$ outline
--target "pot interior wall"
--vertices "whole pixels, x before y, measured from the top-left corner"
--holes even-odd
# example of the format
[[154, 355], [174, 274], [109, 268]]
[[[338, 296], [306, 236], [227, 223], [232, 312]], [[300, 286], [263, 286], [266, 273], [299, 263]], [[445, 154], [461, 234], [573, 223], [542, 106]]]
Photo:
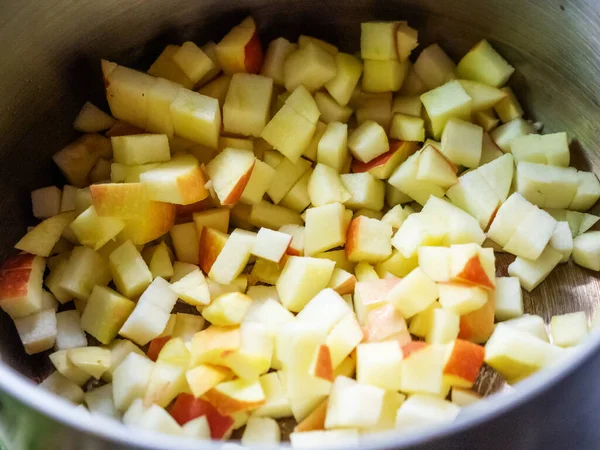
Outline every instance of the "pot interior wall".
[[[594, 0], [565, 1], [561, 0], [486, 0], [423, 1], [328, 0], [312, 1], [258, 0], [237, 1], [199, 0], [125, 0], [35, 2], [31, 0], [4, 0], [0, 17], [0, 38], [3, 63], [0, 68], [0, 210], [3, 216], [0, 258], [13, 252], [12, 246], [32, 222], [29, 193], [34, 188], [63, 182], [50, 156], [75, 137], [71, 124], [80, 106], [88, 99], [106, 107], [99, 72], [99, 58], [105, 58], [145, 70], [166, 44], [191, 39], [201, 42], [222, 37], [229, 28], [250, 13], [257, 19], [264, 43], [280, 34], [293, 40], [301, 33], [325, 38], [351, 53], [359, 49], [360, 22], [368, 20], [407, 20], [419, 29], [421, 46], [437, 41], [456, 60], [481, 38], [487, 37], [518, 70], [511, 82], [531, 119], [543, 122], [546, 130], [568, 131], [570, 136], [578, 139], [573, 146], [573, 158], [577, 166], [600, 173], [600, 135], [596, 124], [600, 123], [600, 78], [596, 75], [600, 62], [600, 9]], [[542, 314], [547, 318], [554, 313], [585, 309], [591, 313], [600, 294], [596, 277], [568, 265], [558, 270], [544, 286], [526, 300], [528, 311]], [[38, 378], [46, 371], [45, 357], [25, 357], [11, 322], [6, 315], [0, 313], [0, 328], [4, 334], [0, 344], [0, 359], [33, 379]]]

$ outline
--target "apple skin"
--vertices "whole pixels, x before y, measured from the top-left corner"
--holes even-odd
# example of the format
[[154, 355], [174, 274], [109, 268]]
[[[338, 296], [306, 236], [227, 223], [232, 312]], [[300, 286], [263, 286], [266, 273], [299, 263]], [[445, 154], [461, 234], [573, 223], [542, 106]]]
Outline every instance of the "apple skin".
[[160, 352], [164, 346], [171, 338], [171, 336], [164, 336], [153, 339], [150, 343], [147, 351], [147, 355], [152, 361], [156, 361]]
[[447, 381], [453, 386], [468, 388], [472, 387], [479, 373], [484, 361], [485, 351], [482, 346], [463, 340], [459, 339], [454, 341], [452, 349], [443, 371], [445, 381]]
[[222, 200], [222, 204], [225, 206], [232, 206], [236, 204], [240, 199], [244, 190], [245, 189], [252, 174], [253, 169], [255, 164], [253, 163], [247, 172], [241, 177], [225, 199]]
[[333, 382], [333, 369], [331, 355], [330, 351], [328, 346], [322, 344], [317, 348], [316, 353], [314, 367], [314, 377], [322, 379], [328, 381]]
[[244, 64], [246, 69], [246, 72], [255, 74], [259, 73], [263, 63], [263, 52], [260, 40], [256, 30], [246, 45], [244, 50], [245, 54], [245, 60]]
[[199, 265], [206, 275], [209, 273], [213, 265], [228, 239], [227, 235], [211, 228], [205, 227], [202, 230], [199, 242]]
[[196, 399], [192, 394], [180, 394], [171, 407], [169, 412], [174, 419], [182, 426], [186, 423], [194, 419], [202, 416], [206, 416], [210, 427], [212, 439], [224, 439], [231, 431], [235, 421], [231, 416], [223, 416], [208, 402], [200, 398]]
[[328, 399], [326, 399], [318, 406], [305, 418], [294, 428], [294, 432], [302, 432], [320, 430], [325, 430], [325, 422], [327, 411]]
[[426, 343], [421, 341], [413, 341], [401, 347], [402, 348], [403, 356], [404, 359], [408, 358], [411, 354], [419, 351], [427, 347], [429, 344]]
[[485, 272], [481, 263], [479, 255], [475, 254], [468, 260], [463, 269], [463, 270], [454, 277], [456, 280], [490, 289], [494, 289], [494, 285]]
[[360, 173], [367, 172], [372, 169], [376, 167], [384, 165], [394, 154], [397, 150], [393, 149], [377, 157], [366, 163], [356, 159], [353, 160], [352, 164], [351, 169], [353, 173]]

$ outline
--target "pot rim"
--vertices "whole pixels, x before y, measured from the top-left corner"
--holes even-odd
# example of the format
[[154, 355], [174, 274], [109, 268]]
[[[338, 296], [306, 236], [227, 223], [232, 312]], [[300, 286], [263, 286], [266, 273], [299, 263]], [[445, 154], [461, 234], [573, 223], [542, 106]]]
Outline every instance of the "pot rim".
[[[471, 429], [482, 423], [499, 417], [541, 395], [578, 370], [600, 349], [600, 333], [592, 330], [589, 338], [561, 363], [538, 372], [520, 383], [514, 392], [491, 395], [462, 412], [455, 422], [414, 432], [400, 433], [392, 431], [369, 437], [369, 442], [360, 443], [362, 449], [402, 448], [422, 444]], [[56, 395], [41, 389], [4, 363], [0, 361], [0, 389], [18, 401], [52, 419], [79, 432], [92, 435], [98, 438], [128, 446], [156, 450], [170, 448], [175, 444], [181, 449], [198, 449], [198, 441], [140, 430], [132, 430], [119, 422], [106, 417], [82, 415], [72, 404], [64, 400], [58, 401]], [[205, 444], [209, 448], [220, 448], [224, 442], [218, 441]], [[284, 449], [290, 445], [281, 444]]]

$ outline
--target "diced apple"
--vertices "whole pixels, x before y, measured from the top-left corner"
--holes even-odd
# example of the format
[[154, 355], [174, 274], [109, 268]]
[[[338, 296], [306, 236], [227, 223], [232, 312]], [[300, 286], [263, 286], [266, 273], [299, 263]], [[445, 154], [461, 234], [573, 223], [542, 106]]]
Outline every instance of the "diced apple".
[[362, 384], [366, 384], [378, 387], [387, 390], [400, 390], [400, 382], [403, 354], [399, 344], [395, 341], [380, 342], [360, 344], [357, 348], [357, 381]]
[[260, 202], [269, 188], [276, 174], [275, 169], [260, 160], [256, 160], [251, 174], [246, 186], [240, 198], [241, 201], [248, 204], [255, 204]]
[[[484, 135], [492, 131], [499, 125], [500, 121], [495, 112], [491, 109], [488, 110], [480, 111], [473, 114], [473, 122], [482, 127], [484, 131]], [[490, 161], [493, 157], [495, 152], [493, 153], [489, 151], [494, 147], [490, 146], [486, 147], [485, 142], [482, 151], [482, 156], [481, 163], [485, 163]], [[491, 142], [491, 138], [487, 137]]]
[[270, 446], [279, 444], [281, 439], [281, 432], [278, 423], [271, 418], [250, 417], [247, 424], [241, 439], [241, 444], [245, 446], [262, 445]]
[[274, 203], [276, 204], [280, 203], [285, 196], [303, 176], [303, 175], [309, 171], [311, 166], [309, 161], [301, 158], [295, 162], [285, 159], [275, 168], [275, 173], [271, 182], [266, 192]]
[[55, 343], [57, 335], [57, 328], [56, 311], [53, 309], [43, 309], [39, 312], [23, 317], [14, 319], [15, 326], [26, 353], [30, 355], [42, 352], [53, 347]]
[[221, 326], [228, 326], [237, 325], [241, 323], [251, 303], [251, 298], [239, 292], [232, 292], [220, 296], [216, 298], [207, 306], [202, 311], [203, 317], [214, 325]]
[[80, 325], [80, 314], [75, 310], [68, 310], [56, 314], [57, 332], [55, 347], [58, 350], [65, 350], [70, 348], [83, 347], [87, 345], [87, 339], [85, 334]]
[[221, 415], [230, 415], [237, 412], [251, 410], [263, 405], [266, 401], [264, 392], [258, 380], [253, 381], [240, 380], [226, 381], [219, 384], [205, 394], [205, 399], [214, 406]]
[[223, 284], [229, 284], [239, 275], [240, 275], [247, 264], [250, 257], [252, 248], [256, 240], [256, 233], [246, 231], [241, 229], [237, 229], [232, 232], [227, 241], [212, 265], [208, 274], [211, 279]]
[[73, 123], [73, 127], [78, 131], [86, 133], [96, 133], [110, 128], [116, 120], [90, 102], [86, 102], [81, 109]]
[[456, 118], [452, 118], [448, 120], [442, 136], [442, 142], [441, 151], [449, 160], [458, 165], [462, 165], [469, 168], [474, 168], [478, 166], [481, 158], [483, 131], [481, 127], [472, 124]]
[[106, 370], [110, 367], [111, 359], [110, 350], [100, 347], [93, 347], [88, 347], [74, 348], [67, 350], [67, 357], [74, 365], [83, 371], [97, 379], [99, 379]]
[[[95, 285], [106, 285], [111, 279], [111, 274], [107, 261], [94, 251], [86, 247], [78, 247], [73, 249], [65, 265], [59, 273], [63, 272], [59, 280], [56, 280], [60, 289], [64, 290], [65, 292], [58, 290], [59, 294], [66, 294], [81, 300], [86, 300], [90, 295]], [[68, 297], [61, 295], [59, 299]]]
[[423, 50], [415, 62], [414, 67], [415, 73], [430, 90], [438, 87], [451, 80], [456, 79], [456, 65], [438, 44], [432, 44]]
[[172, 57], [173, 62], [178, 65], [188, 78], [195, 84], [204, 78], [209, 72], [216, 67], [209, 56], [205, 54], [203, 50], [194, 43], [190, 41], [185, 41], [174, 53]]
[[481, 287], [489, 290], [494, 289], [495, 283], [495, 259], [493, 249], [485, 249], [475, 244], [462, 244], [451, 246], [451, 266], [450, 275], [451, 279], [462, 283], [466, 283]]
[[418, 248], [418, 263], [420, 268], [433, 280], [437, 282], [444, 282], [449, 281], [451, 277], [452, 259], [452, 253], [451, 249], [445, 247], [427, 246], [422, 246]]
[[472, 101], [459, 82], [455, 81], [450, 81], [426, 93], [421, 95], [421, 100], [424, 106], [431, 124], [434, 139], [440, 139], [447, 123], [450, 118], [469, 120], [471, 113], [471, 107]]
[[223, 151], [208, 164], [206, 168], [208, 174], [219, 199], [223, 205], [233, 205], [238, 202], [250, 178], [256, 159], [253, 153], [248, 150], [228, 148]]
[[356, 114], [357, 122], [359, 126], [368, 121], [372, 121], [378, 124], [386, 130], [388, 130], [392, 119], [392, 92], [374, 94], [370, 94], [360, 91], [361, 95], [361, 99], [357, 101]]
[[371, 120], [367, 120], [351, 133], [348, 144], [350, 151], [355, 158], [366, 163], [383, 154], [389, 151], [389, 143], [385, 131], [382, 126]]
[[409, 259], [416, 256], [418, 252], [418, 248], [422, 246], [431, 246], [442, 245], [446, 237], [446, 232], [438, 223], [430, 221], [428, 217], [422, 213], [409, 215], [395, 234], [392, 240], [392, 245], [404, 258]]
[[530, 292], [544, 280], [562, 259], [562, 254], [550, 247], [546, 247], [536, 260], [529, 260], [518, 256], [513, 263], [509, 265], [508, 272], [510, 276], [518, 277], [522, 287]]
[[444, 188], [448, 188], [457, 183], [458, 179], [456, 175], [456, 166], [448, 161], [435, 147], [428, 145], [421, 152], [418, 165], [417, 179], [426, 182], [433, 183]]
[[439, 295], [439, 301], [443, 308], [453, 311], [459, 315], [464, 315], [477, 310], [484, 306], [488, 300], [488, 293], [483, 289], [476, 286], [471, 286], [455, 283], [438, 283]]
[[180, 50], [180, 45], [167, 45], [148, 70], [148, 74], [167, 80], [182, 86], [190, 90], [195, 84], [175, 62], [172, 57]]
[[468, 340], [475, 343], [485, 343], [488, 339], [494, 330], [494, 315], [495, 309], [493, 297], [489, 296], [488, 302], [481, 308], [468, 314], [461, 316], [460, 323], [459, 338], [462, 339]]
[[497, 195], [480, 172], [476, 170], [464, 174], [458, 179], [458, 183], [448, 189], [446, 194], [453, 204], [464, 210], [477, 219], [482, 229], [486, 229], [494, 217], [501, 203]]
[[425, 121], [421, 118], [399, 113], [395, 113], [393, 116], [389, 132], [391, 137], [399, 140], [411, 142], [423, 142], [425, 139]]
[[444, 388], [443, 377], [443, 370], [445, 366], [447, 357], [447, 346], [438, 344], [424, 344], [426, 346], [404, 356], [401, 373], [401, 391], [406, 393], [417, 394], [431, 394], [439, 396], [443, 393]]
[[573, 250], [573, 240], [569, 225], [567, 222], [558, 222], [558, 223], [550, 240], [549, 245], [556, 250], [562, 253], [563, 255], [561, 262], [567, 262], [569, 259]]
[[77, 404], [83, 401], [84, 395], [84, 391], [76, 384], [56, 371], [50, 375], [40, 383], [40, 387], [54, 393], [67, 400]]
[[490, 132], [490, 136], [495, 144], [504, 152], [510, 152], [511, 142], [518, 137], [535, 133], [537, 132], [530, 123], [521, 118], [517, 118], [498, 127]]
[[560, 347], [572, 347], [581, 343], [588, 334], [588, 321], [584, 311], [568, 314], [553, 316], [550, 322], [550, 334], [552, 338], [552, 343]]
[[258, 73], [262, 65], [263, 55], [256, 25], [252, 17], [248, 17], [238, 25], [231, 29], [229, 33], [218, 43], [215, 49], [218, 60], [224, 72], [228, 74], [241, 72], [254, 73]]
[[524, 312], [522, 293], [518, 278], [514, 277], [498, 277], [496, 280], [496, 287], [494, 292], [495, 306], [495, 316], [498, 321], [503, 321], [523, 316]]
[[456, 405], [448, 401], [435, 396], [422, 394], [416, 394], [410, 396], [400, 407], [397, 413], [396, 420], [396, 430], [403, 431], [412, 431], [441, 424], [453, 422], [460, 412], [460, 408]]
[[223, 104], [225, 100], [226, 96], [232, 77], [229, 75], [222, 75], [211, 81], [196, 91], [201, 95], [215, 99], [219, 102], [219, 105]]
[[296, 162], [309, 146], [316, 129], [316, 124], [312, 123], [286, 103], [268, 123], [261, 134], [262, 138], [287, 157], [291, 162]]
[[510, 146], [511, 152], [517, 161], [524, 161], [561, 166], [567, 167], [570, 161], [570, 157], [568, 144], [567, 133], [557, 133], [544, 135], [532, 134], [518, 137], [511, 141]]
[[120, 292], [127, 297], [135, 297], [139, 295], [149, 286], [152, 281], [152, 275], [148, 267], [140, 254], [131, 241], [127, 241], [110, 254], [109, 261], [110, 269], [115, 283]]
[[328, 124], [332, 122], [339, 122], [346, 123], [349, 119], [353, 112], [353, 111], [350, 107], [341, 105], [328, 94], [325, 92], [319, 91], [314, 95], [314, 100], [317, 105], [320, 112], [320, 120], [325, 123]]
[[343, 245], [346, 241], [346, 228], [344, 215], [345, 209], [340, 203], [332, 203], [325, 205], [307, 209], [306, 214], [306, 224], [304, 236], [304, 243], [305, 247], [304, 252], [307, 256], [312, 256], [327, 250]]
[[346, 255], [350, 261], [358, 262], [362, 261], [372, 263], [374, 263], [386, 260], [391, 254], [391, 246], [392, 230], [390, 225], [375, 219], [370, 219], [363, 216], [352, 220], [347, 232]]
[[528, 200], [539, 207], [548, 208], [568, 208], [575, 196], [578, 188], [578, 179], [576, 170], [572, 168], [567, 168], [527, 162], [520, 162], [517, 166], [515, 182], [516, 190]]
[[[463, 88], [472, 99], [472, 112], [475, 113], [488, 110], [498, 105], [508, 97], [508, 93], [503, 90], [476, 81], [468, 80], [459, 80]], [[503, 122], [507, 122], [504, 119]]]
[[335, 57], [318, 45], [311, 42], [293, 52], [285, 59], [283, 67], [285, 86], [288, 91], [292, 91], [302, 84], [310, 91], [316, 91], [326, 83], [334, 78], [337, 72], [337, 66]]
[[600, 196], [600, 183], [594, 173], [590, 172], [578, 171], [576, 175], [578, 179], [578, 187], [575, 195], [569, 206], [570, 209], [581, 211], [585, 211], [591, 208], [597, 201]]
[[16, 243], [15, 248], [28, 253], [45, 257], [49, 257], [55, 246], [66, 228], [72, 223], [77, 215], [74, 211], [60, 213], [54, 216], [44, 220], [30, 231]]
[[259, 377], [259, 381], [264, 392], [266, 400], [264, 404], [253, 411], [253, 416], [262, 417], [270, 417], [276, 419], [287, 417], [291, 417], [292, 413], [289, 401], [286, 395], [279, 377], [276, 372], [270, 372]]
[[505, 98], [498, 102], [494, 107], [495, 111], [503, 123], [506, 123], [519, 118], [523, 116], [524, 112], [520, 104], [513, 91], [510, 87], [505, 87], [501, 89], [506, 95]]
[[336, 264], [332, 261], [317, 258], [299, 257], [292, 256], [288, 258], [281, 275], [277, 281], [277, 290], [279, 294], [283, 305], [291, 311], [296, 312], [300, 311], [316, 294], [326, 287]]
[[288, 55], [297, 49], [297, 45], [290, 43], [287, 39], [280, 37], [270, 42], [265, 55], [264, 62], [260, 72], [264, 76], [272, 78], [274, 82], [279, 85], [284, 85], [283, 68], [284, 61]]
[[388, 297], [389, 300], [405, 318], [409, 318], [424, 310], [439, 297], [438, 287], [419, 267], [411, 272], [404, 278], [389, 292]]
[[364, 91], [372, 93], [381, 93], [398, 91], [402, 85], [411, 67], [411, 63], [406, 60], [401, 62], [395, 59], [384, 60], [364, 59], [363, 66], [362, 87]]
[[54, 186], [48, 186], [48, 187], [37, 189], [32, 191], [31, 194], [32, 208], [34, 217], [41, 219], [45, 219], [57, 215], [61, 210], [61, 203], [62, 193], [60, 189]]
[[337, 68], [335, 77], [325, 83], [324, 87], [339, 105], [347, 105], [354, 89], [358, 83], [362, 72], [362, 65], [360, 61], [352, 55], [340, 52], [335, 55]]
[[378, 421], [381, 413], [385, 391], [375, 386], [360, 384], [354, 380], [344, 377], [337, 377], [332, 387], [327, 409], [325, 424], [325, 429], [338, 428], [347, 428], [351, 427], [366, 428], [375, 425]]
[[148, 163], [163, 162], [170, 160], [170, 150], [167, 136], [163, 134], [140, 134], [115, 137], [110, 138], [113, 149], [115, 162], [128, 165], [139, 165]]
[[388, 180], [389, 184], [410, 197], [419, 203], [423, 205], [428, 201], [430, 197], [443, 197], [445, 193], [445, 189], [434, 183], [418, 179], [419, 163], [421, 155], [421, 150], [412, 155], [395, 170]]
[[215, 99], [181, 88], [171, 104], [171, 116], [175, 134], [181, 137], [200, 144], [205, 145], [211, 148], [216, 148], [218, 144], [218, 135], [221, 128], [221, 112], [219, 106], [219, 102]]
[[576, 237], [573, 242], [573, 259], [576, 264], [591, 270], [600, 271], [600, 232], [596, 231], [589, 231]]
[[359, 445], [359, 432], [355, 429], [338, 429], [334, 430], [318, 430], [298, 432], [294, 432], [290, 434], [290, 440], [293, 448], [301, 449], [318, 448], [324, 447], [333, 448], [345, 446], [354, 447]]
[[231, 133], [258, 137], [266, 125], [270, 115], [270, 111], [271, 97], [273, 89], [273, 82], [270, 78], [258, 75], [238, 73], [233, 75], [223, 107], [223, 122], [224, 130]]
[[506, 83], [514, 71], [514, 69], [490, 44], [487, 40], [482, 40], [467, 53], [460, 61], [457, 68], [458, 75], [464, 78], [478, 81], [494, 87], [501, 87]]
[[90, 296], [87, 300], [84, 312], [81, 317], [81, 328], [107, 346], [116, 336], [118, 332], [135, 307], [135, 303], [127, 299], [111, 289], [100, 286], [95, 286]]

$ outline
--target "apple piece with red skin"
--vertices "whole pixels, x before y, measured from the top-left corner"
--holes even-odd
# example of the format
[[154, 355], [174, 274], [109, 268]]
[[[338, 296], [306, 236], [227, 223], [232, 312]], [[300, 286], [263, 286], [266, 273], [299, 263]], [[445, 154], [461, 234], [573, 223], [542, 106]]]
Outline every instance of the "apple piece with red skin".
[[152, 361], [156, 361], [160, 352], [164, 346], [171, 338], [170, 334], [169, 336], [165, 336], [154, 338], [150, 343], [147, 351], [147, 355]]
[[234, 205], [239, 201], [252, 173], [256, 159], [252, 151], [244, 149], [227, 148], [221, 152], [207, 164], [206, 170], [212, 182], [213, 187], [222, 205]]
[[38, 312], [42, 304], [42, 283], [45, 266], [45, 259], [39, 256], [26, 253], [23, 253], [6, 259], [0, 268], [0, 307], [13, 318], [23, 317]]
[[486, 342], [492, 334], [494, 330], [495, 304], [493, 296], [489, 296], [488, 302], [481, 308], [477, 310], [460, 317], [460, 325], [458, 338], [470, 341], [478, 344]]
[[403, 355], [403, 359], [407, 359], [411, 354], [417, 352], [425, 348], [430, 344], [420, 341], [413, 341], [401, 347], [402, 349]]
[[217, 385], [206, 393], [204, 398], [215, 407], [220, 414], [225, 415], [231, 415], [240, 412], [251, 410], [263, 405], [266, 401], [264, 393], [258, 379], [251, 381], [240, 379], [236, 379], [231, 381], [225, 381]]
[[309, 368], [309, 374], [316, 378], [331, 382], [333, 382], [334, 377], [333, 374], [334, 370], [333, 369], [331, 354], [328, 345], [322, 344], [317, 347], [310, 367]]
[[390, 150], [366, 163], [354, 158], [350, 169], [355, 173], [370, 172], [376, 179], [385, 179], [389, 178], [394, 170], [411, 155], [418, 150], [418, 144], [415, 142], [411, 142], [396, 140], [391, 140], [389, 143]]
[[216, 46], [216, 52], [219, 63], [226, 74], [230, 74], [239, 72], [258, 73], [262, 67], [263, 57], [263, 53], [255, 22], [250, 16], [231, 30]]
[[306, 417], [294, 428], [294, 432], [302, 432], [320, 430], [325, 430], [325, 421], [327, 413], [328, 400], [327, 398], [320, 404]]
[[212, 228], [204, 227], [202, 230], [199, 242], [199, 266], [205, 273], [209, 273], [214, 263], [221, 252], [227, 241], [228, 235]]
[[448, 358], [444, 367], [443, 372], [444, 382], [452, 386], [467, 388], [472, 387], [479, 373], [484, 361], [485, 351], [483, 347], [465, 340], [457, 339], [452, 344], [448, 352]]
[[495, 255], [493, 249], [483, 248], [475, 244], [460, 244], [451, 246], [451, 263], [450, 276], [453, 281], [457, 281], [474, 285], [490, 290], [495, 289]]
[[210, 429], [212, 439], [227, 439], [233, 429], [234, 419], [230, 416], [221, 415], [210, 403], [205, 400], [200, 398], [195, 398], [193, 395], [184, 393], [179, 395], [170, 409], [171, 416], [182, 426], [188, 422], [202, 416], [206, 416]]

